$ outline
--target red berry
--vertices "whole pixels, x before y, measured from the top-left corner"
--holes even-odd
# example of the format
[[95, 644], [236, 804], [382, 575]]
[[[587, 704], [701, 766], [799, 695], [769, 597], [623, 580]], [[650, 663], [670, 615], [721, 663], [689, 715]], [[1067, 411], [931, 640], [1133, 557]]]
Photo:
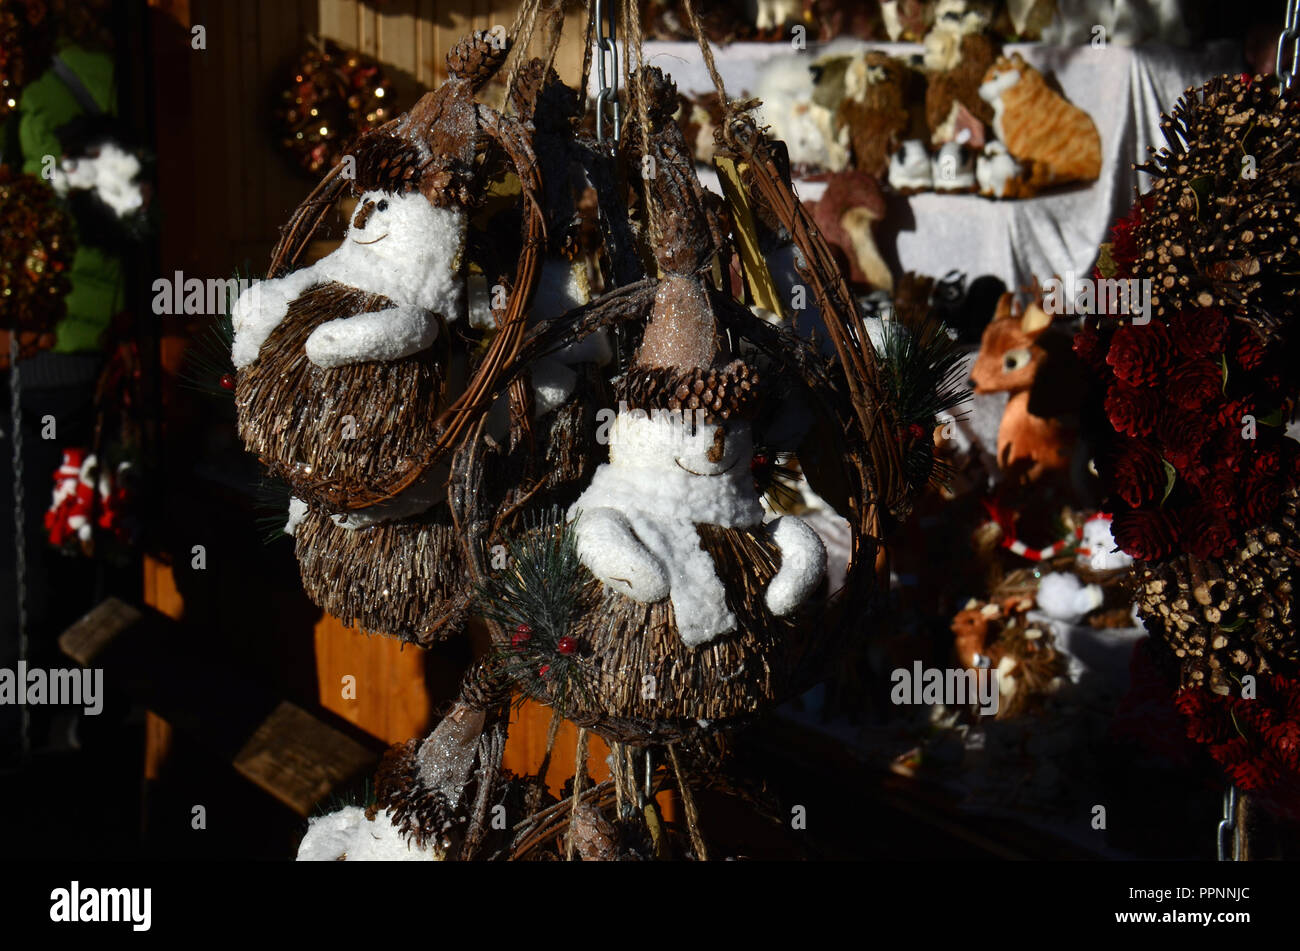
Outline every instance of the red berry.
[[221, 376], [219, 383], [222, 388], [226, 390], [233, 390], [236, 385], [236, 378], [233, 374], [227, 373]]
[[550, 664], [544, 664], [539, 668], [538, 672], [539, 676], [545, 678], [548, 674], [550, 670]]
[[761, 468], [767, 465], [768, 459], [766, 455], [762, 454], [755, 454], [751, 460], [751, 469]]
[[532, 633], [531, 627], [525, 623], [520, 623], [512, 636], [511, 643], [515, 649], [521, 649], [530, 641]]
[[907, 430], [912, 440], [920, 440], [924, 438], [926, 434], [925, 428], [920, 423], [912, 423]]
[[576, 650], [577, 644], [575, 639], [570, 636], [563, 636], [557, 642], [557, 650], [561, 653], [567, 655], [571, 654]]

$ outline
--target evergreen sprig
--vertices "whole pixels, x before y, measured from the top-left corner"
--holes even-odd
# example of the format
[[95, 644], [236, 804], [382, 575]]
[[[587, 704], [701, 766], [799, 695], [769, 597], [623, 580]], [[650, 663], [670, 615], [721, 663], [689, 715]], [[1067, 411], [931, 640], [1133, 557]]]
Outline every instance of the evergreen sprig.
[[941, 321], [930, 318], [910, 330], [896, 321], [884, 321], [879, 354], [882, 380], [897, 422], [904, 427], [916, 422], [932, 428], [937, 417], [968, 399], [971, 392], [965, 382], [965, 352], [958, 341], [950, 337]]
[[[878, 352], [882, 382], [904, 444], [903, 461], [905, 478], [912, 485], [946, 485], [953, 475], [951, 465], [944, 459], [935, 455], [931, 435], [939, 417], [969, 398], [970, 390], [966, 384], [965, 352], [958, 341], [950, 336], [940, 319], [929, 317], [909, 328], [896, 321], [884, 322]], [[914, 427], [919, 427], [924, 435], [917, 437]]]
[[292, 495], [292, 491], [288, 484], [278, 479], [264, 477], [253, 485], [256, 530], [263, 543], [269, 545], [288, 537], [284, 530], [288, 517], [288, 509]]
[[[233, 400], [234, 390], [222, 385], [223, 378], [234, 379], [236, 372], [231, 355], [234, 335], [231, 313], [236, 299], [232, 294], [223, 302], [222, 311], [196, 333], [187, 351], [179, 375], [181, 384], [189, 389], [228, 400]], [[233, 276], [239, 286], [247, 286], [248, 280], [244, 272], [237, 268]]]
[[554, 506], [542, 514], [530, 513], [521, 536], [505, 540], [505, 565], [494, 570], [475, 593], [481, 615], [502, 625], [509, 643], [497, 645], [497, 658], [503, 671], [525, 696], [535, 697], [562, 711], [575, 694], [588, 694], [588, 662], [582, 657], [584, 646], [574, 641], [571, 651], [561, 651], [561, 640], [572, 637], [571, 631], [583, 599], [583, 592], [589, 576], [578, 556], [575, 535], [562, 510]]

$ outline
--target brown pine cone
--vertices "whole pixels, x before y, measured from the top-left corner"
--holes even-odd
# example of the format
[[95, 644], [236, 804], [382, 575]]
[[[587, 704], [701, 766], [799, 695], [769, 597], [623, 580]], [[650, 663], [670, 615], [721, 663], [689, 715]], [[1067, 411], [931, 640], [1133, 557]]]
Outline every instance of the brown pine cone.
[[509, 48], [509, 41], [486, 31], [475, 31], [465, 37], [448, 52], [446, 59], [449, 74], [454, 78], [469, 80], [473, 89], [478, 90], [494, 75], [504, 62]]
[[684, 370], [673, 368], [633, 368], [619, 387], [619, 396], [630, 408], [647, 410], [664, 409], [675, 411], [704, 409], [706, 422], [714, 423], [744, 414], [750, 409], [757, 394], [758, 372], [741, 360], [735, 360], [725, 366]]
[[418, 150], [404, 138], [386, 133], [365, 136], [358, 144], [356, 175], [354, 187], [358, 193], [375, 190], [395, 192], [415, 191], [420, 185], [423, 160]]
[[465, 674], [460, 690], [459, 700], [474, 710], [487, 711], [509, 701], [511, 694], [511, 684], [509, 679], [501, 665], [486, 659], [478, 662]]

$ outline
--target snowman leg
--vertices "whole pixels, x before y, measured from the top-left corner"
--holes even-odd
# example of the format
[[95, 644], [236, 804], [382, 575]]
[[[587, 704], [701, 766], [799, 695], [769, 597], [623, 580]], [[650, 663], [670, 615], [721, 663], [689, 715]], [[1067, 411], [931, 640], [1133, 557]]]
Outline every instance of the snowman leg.
[[328, 321], [315, 328], [306, 341], [305, 348], [308, 358], [319, 367], [331, 368], [354, 363], [388, 361], [414, 354], [430, 346], [437, 337], [438, 323], [433, 314], [418, 307], [402, 305], [381, 311], [364, 313]]
[[767, 608], [776, 616], [787, 615], [797, 608], [819, 584], [825, 573], [827, 557], [825, 547], [817, 534], [806, 522], [794, 516], [783, 516], [767, 526], [781, 553], [781, 565], [768, 586], [766, 597]]
[[583, 510], [573, 526], [576, 534], [578, 554], [581, 560], [602, 583], [642, 603], [656, 602], [668, 596], [670, 588], [668, 575], [660, 561], [638, 540], [625, 516], [611, 508], [598, 507]]

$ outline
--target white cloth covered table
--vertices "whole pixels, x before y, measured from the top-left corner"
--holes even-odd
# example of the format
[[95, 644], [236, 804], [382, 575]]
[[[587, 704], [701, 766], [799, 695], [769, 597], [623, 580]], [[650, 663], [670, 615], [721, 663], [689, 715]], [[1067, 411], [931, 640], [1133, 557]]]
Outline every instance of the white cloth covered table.
[[[1241, 54], [1231, 43], [1219, 42], [1203, 48], [1054, 46], [1038, 44], [1007, 44], [1006, 52], [1020, 52], [1027, 62], [1055, 78], [1069, 100], [1090, 113], [1100, 132], [1104, 164], [1098, 182], [1025, 200], [998, 201], [973, 195], [918, 194], [909, 198], [891, 196], [890, 213], [877, 240], [887, 261], [901, 269], [940, 277], [955, 267], [972, 278], [990, 273], [1015, 288], [1070, 272], [1086, 277], [1114, 219], [1128, 211], [1136, 185], [1146, 188], [1149, 178], [1129, 166], [1147, 160], [1147, 146], [1160, 146], [1159, 113], [1169, 108], [1185, 90], [1223, 72], [1241, 72]], [[716, 48], [717, 63], [730, 95], [738, 98], [754, 88], [767, 60], [792, 54], [788, 45], [746, 43]], [[713, 88], [697, 45], [687, 42], [647, 42], [646, 61], [670, 74], [684, 94], [704, 93]], [[837, 43], [836, 48], [872, 47], [905, 57], [922, 52], [920, 44]], [[796, 186], [803, 200], [817, 199], [824, 187], [812, 181]], [[827, 47], [813, 44], [800, 55], [815, 60]]]

